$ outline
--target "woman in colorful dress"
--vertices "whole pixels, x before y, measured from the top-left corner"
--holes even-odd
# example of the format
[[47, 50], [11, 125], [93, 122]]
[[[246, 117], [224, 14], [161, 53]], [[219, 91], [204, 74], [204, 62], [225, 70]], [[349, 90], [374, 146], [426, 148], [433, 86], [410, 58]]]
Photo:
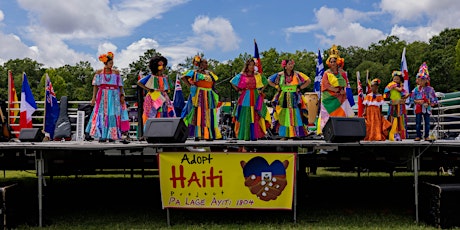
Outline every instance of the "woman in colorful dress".
[[149, 62], [149, 68], [151, 73], [138, 81], [136, 84], [148, 92], [144, 99], [143, 106], [143, 113], [142, 118], [145, 125], [147, 119], [152, 118], [171, 117], [175, 117], [174, 106], [167, 93], [171, 90], [171, 83], [167, 75], [163, 74], [163, 72], [167, 65], [167, 59], [162, 56], [154, 56]]
[[189, 137], [195, 137], [195, 141], [203, 140], [211, 141], [217, 139], [221, 139], [222, 135], [218, 126], [219, 120], [217, 113], [217, 106], [219, 101], [219, 97], [215, 91], [214, 86], [218, 78], [213, 72], [207, 70], [208, 66], [207, 60], [199, 56], [195, 56], [193, 62], [198, 68], [194, 70], [190, 70], [184, 73], [182, 79], [190, 88], [190, 94], [186, 105], [182, 112], [181, 116], [189, 129]]
[[371, 81], [371, 86], [372, 92], [366, 95], [364, 99], [363, 104], [365, 106], [363, 116], [366, 122], [366, 134], [365, 141], [385, 141], [388, 134], [388, 130], [391, 126], [391, 123], [387, 120], [385, 118], [382, 113], [382, 106], [385, 102], [382, 94], [378, 93], [378, 88], [380, 84], [381, 80], [376, 78]]
[[307, 110], [306, 101], [301, 92], [301, 90], [307, 87], [311, 81], [307, 75], [303, 73], [294, 70], [295, 60], [283, 60], [281, 64], [283, 71], [276, 73], [269, 77], [269, 84], [278, 90], [273, 99], [272, 102], [274, 106], [274, 127], [280, 137], [284, 140], [291, 138], [298, 138], [308, 136], [308, 131], [305, 124], [308, 124], [307, 117]]
[[259, 73], [255, 71], [255, 60], [251, 58], [246, 61], [243, 69], [241, 73], [232, 78], [230, 82], [233, 88], [238, 91], [239, 95], [238, 102], [233, 114], [234, 118], [235, 130], [236, 137], [240, 140], [250, 140], [254, 141], [265, 136], [267, 130], [267, 126], [270, 127], [271, 118], [267, 108], [264, 102], [264, 96], [263, 91], [268, 84], [268, 80]]
[[392, 126], [390, 130], [389, 137], [389, 141], [401, 141], [402, 139], [406, 139], [406, 125], [407, 115], [405, 105], [406, 100], [410, 94], [403, 87], [404, 83], [404, 79], [400, 71], [393, 71], [392, 75], [393, 79], [385, 88], [384, 93], [384, 98], [389, 99], [390, 103], [389, 107], [388, 120], [391, 122]]
[[102, 142], [118, 140], [122, 138], [122, 133], [129, 131], [129, 120], [126, 105], [124, 98], [123, 81], [118, 70], [112, 70], [114, 54], [111, 52], [99, 56], [99, 60], [104, 63], [104, 68], [100, 70], [97, 70], [92, 82], [93, 88], [93, 92], [91, 101], [91, 105], [94, 106], [86, 131], [91, 137], [99, 139], [99, 142]]
[[324, 73], [321, 82], [321, 107], [318, 122], [319, 126], [317, 130], [318, 135], [322, 134], [322, 130], [326, 124], [330, 117], [353, 117], [354, 113], [347, 98], [346, 92], [347, 82], [347, 78], [346, 73], [343, 69], [344, 59], [340, 57], [339, 52], [336, 45], [333, 45], [329, 52], [329, 56], [326, 62], [329, 68]]

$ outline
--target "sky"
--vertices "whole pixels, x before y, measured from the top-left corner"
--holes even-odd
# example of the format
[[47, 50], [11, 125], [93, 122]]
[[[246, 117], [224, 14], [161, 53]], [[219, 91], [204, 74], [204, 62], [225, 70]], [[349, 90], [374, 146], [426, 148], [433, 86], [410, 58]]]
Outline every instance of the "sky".
[[100, 68], [104, 65], [97, 59], [100, 54], [112, 51], [115, 55], [114, 64], [119, 68], [127, 68], [149, 49], [155, 49], [168, 59], [168, 65], [173, 67], [198, 53], [203, 53], [206, 58], [223, 62], [233, 59], [244, 53], [254, 54], [254, 42], [256, 38], [260, 53], [274, 47], [278, 52], [313, 51], [328, 49], [332, 45], [367, 47], [393, 34], [406, 42], [421, 41], [428, 42], [431, 37], [438, 34], [446, 28], [460, 28], [460, 5], [457, 0], [304, 0], [275, 1], [271, 0], [107, 0], [0, 0], [0, 65], [11, 59], [32, 58], [47, 67], [57, 68], [67, 64], [74, 65], [81, 61], [89, 61], [94, 68]]

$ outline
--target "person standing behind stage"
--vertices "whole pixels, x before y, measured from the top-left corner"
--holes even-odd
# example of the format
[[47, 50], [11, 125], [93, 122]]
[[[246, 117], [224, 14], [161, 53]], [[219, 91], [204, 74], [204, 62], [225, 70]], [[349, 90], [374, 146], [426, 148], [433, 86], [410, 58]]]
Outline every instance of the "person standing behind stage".
[[309, 123], [304, 119], [307, 119], [307, 112], [306, 101], [301, 92], [301, 90], [307, 87], [311, 81], [307, 75], [303, 73], [294, 70], [295, 61], [291, 59], [292, 60], [283, 60], [281, 64], [283, 68], [283, 72], [276, 73], [269, 77], [269, 84], [278, 90], [272, 101], [275, 110], [273, 114], [275, 122], [274, 126], [278, 134], [283, 140], [294, 137], [294, 138], [303, 137], [308, 135], [308, 130], [304, 124]]
[[404, 84], [404, 79], [400, 71], [393, 71], [392, 75], [394, 80], [388, 84], [385, 88], [384, 93], [384, 98], [390, 101], [388, 119], [391, 122], [392, 126], [389, 133], [389, 141], [401, 141], [402, 139], [406, 139], [406, 113], [405, 102], [409, 95], [409, 91], [407, 93], [403, 86]]
[[366, 122], [366, 134], [365, 141], [385, 141], [388, 134], [388, 130], [391, 126], [391, 123], [385, 119], [382, 113], [382, 106], [385, 102], [382, 94], [378, 93], [378, 88], [380, 84], [380, 80], [376, 78], [371, 81], [372, 92], [366, 95], [364, 99], [363, 104], [365, 106], [363, 116]]
[[429, 137], [430, 125], [430, 116], [432, 112], [432, 107], [437, 105], [438, 103], [434, 88], [430, 86], [430, 80], [428, 68], [425, 62], [420, 66], [416, 81], [418, 86], [414, 88], [411, 95], [410, 100], [412, 104], [415, 104], [416, 126], [416, 137], [413, 141], [420, 141], [422, 136], [421, 127], [422, 117], [424, 121], [424, 141], [432, 141]]
[[167, 75], [163, 74], [163, 72], [167, 65], [167, 59], [162, 56], [156, 56], [151, 58], [149, 62], [149, 68], [151, 73], [138, 81], [136, 84], [148, 92], [144, 99], [143, 106], [143, 113], [142, 118], [145, 125], [147, 119], [152, 118], [171, 117], [175, 117], [174, 107], [167, 93], [169, 92], [171, 87], [171, 83]]
[[218, 78], [212, 71], [207, 70], [208, 66], [207, 60], [199, 56], [195, 56], [193, 62], [199, 69], [186, 71], [181, 78], [190, 88], [190, 94], [187, 103], [182, 112], [181, 116], [189, 129], [189, 136], [194, 137], [196, 142], [202, 139], [210, 141], [217, 139], [221, 139], [222, 135], [218, 126], [219, 119], [217, 115], [217, 107], [219, 100], [219, 96], [215, 91], [214, 86]]
[[322, 134], [322, 130], [330, 117], [353, 117], [354, 113], [347, 98], [346, 92], [347, 82], [346, 72], [343, 69], [344, 63], [344, 59], [340, 57], [339, 52], [336, 45], [333, 45], [329, 52], [329, 56], [326, 62], [329, 68], [324, 73], [321, 82], [321, 107], [319, 117], [317, 133], [318, 135]]
[[271, 118], [267, 108], [264, 102], [264, 95], [263, 91], [268, 83], [267, 79], [259, 73], [255, 71], [255, 62], [253, 58], [251, 58], [246, 61], [243, 69], [241, 73], [232, 78], [230, 82], [233, 88], [238, 91], [239, 95], [237, 106], [234, 111], [235, 131], [236, 137], [240, 140], [250, 140], [254, 141], [265, 136], [267, 130], [267, 126], [270, 127]]
[[96, 73], [92, 81], [93, 89], [91, 104], [94, 107], [85, 131], [93, 138], [98, 138], [100, 142], [111, 141], [122, 139], [122, 133], [129, 131], [129, 121], [124, 98], [123, 81], [118, 70], [112, 70], [114, 54], [111, 52], [99, 56], [99, 60], [104, 63], [104, 68], [96, 71]]

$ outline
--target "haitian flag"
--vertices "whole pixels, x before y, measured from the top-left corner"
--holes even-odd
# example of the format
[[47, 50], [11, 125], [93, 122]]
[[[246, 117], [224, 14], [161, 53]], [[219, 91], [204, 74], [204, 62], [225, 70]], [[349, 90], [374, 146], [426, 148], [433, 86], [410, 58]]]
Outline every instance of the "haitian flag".
[[345, 72], [345, 76], [344, 77], [346, 81], [347, 85], [347, 87], [345, 88], [347, 99], [348, 100], [351, 107], [353, 107], [355, 105], [355, 101], [354, 100], [352, 91], [348, 78], [347, 72]]
[[263, 72], [261, 63], [259, 53], [258, 47], [255, 38], [254, 40], [255, 49], [254, 52], [254, 57], [256, 64], [257, 69], [255, 70], [262, 74]]
[[185, 102], [182, 91], [180, 79], [180, 75], [179, 72], [176, 76], [175, 87], [175, 89], [173, 97], [173, 104], [175, 112], [176, 115], [182, 113], [182, 109], [184, 108], [185, 104]]
[[314, 93], [315, 91], [318, 95], [318, 98], [321, 98], [321, 83], [322, 77], [324, 74], [324, 66], [320, 50], [318, 50], [318, 56], [316, 66], [316, 72], [314, 84]]
[[36, 103], [29, 85], [26, 74], [24, 72], [23, 74], [23, 78], [21, 94], [20, 115], [20, 128], [32, 128], [32, 114], [36, 111], [37, 107]]
[[45, 91], [45, 126], [44, 131], [50, 134], [50, 139], [54, 138], [55, 125], [57, 120], [59, 116], [60, 109], [52, 84], [48, 75], [49, 74], [46, 74]]

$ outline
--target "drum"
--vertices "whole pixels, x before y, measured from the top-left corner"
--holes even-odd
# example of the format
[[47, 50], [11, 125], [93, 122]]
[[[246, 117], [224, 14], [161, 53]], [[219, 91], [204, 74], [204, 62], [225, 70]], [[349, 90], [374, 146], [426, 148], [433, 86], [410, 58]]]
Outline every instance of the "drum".
[[306, 99], [307, 103], [308, 116], [308, 120], [309, 124], [314, 124], [318, 113], [318, 109], [319, 103], [318, 94], [314, 92], [305, 92], [304, 95]]

